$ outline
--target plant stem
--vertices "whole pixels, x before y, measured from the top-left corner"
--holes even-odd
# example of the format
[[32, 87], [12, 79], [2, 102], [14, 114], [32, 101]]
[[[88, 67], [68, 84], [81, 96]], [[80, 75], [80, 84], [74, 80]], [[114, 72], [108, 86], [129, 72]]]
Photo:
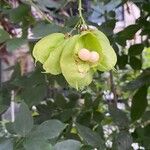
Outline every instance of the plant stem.
[[112, 92], [114, 96], [114, 101], [113, 99], [114, 105], [114, 107], [118, 108], [117, 107], [117, 96], [116, 89], [114, 84], [114, 80], [112, 71], [110, 71], [110, 84], [111, 92]]
[[79, 12], [79, 16], [81, 20], [83, 25], [86, 25], [86, 23], [83, 17], [82, 12], [83, 8], [82, 7], [82, 0], [79, 0], [78, 10]]

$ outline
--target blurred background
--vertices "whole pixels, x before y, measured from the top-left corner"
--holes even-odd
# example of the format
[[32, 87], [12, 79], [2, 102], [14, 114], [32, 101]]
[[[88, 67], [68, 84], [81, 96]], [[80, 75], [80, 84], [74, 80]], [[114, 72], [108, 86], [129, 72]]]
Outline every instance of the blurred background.
[[[79, 20], [78, 11], [78, 0], [1, 0], [0, 3], [0, 114], [1, 112], [0, 147], [3, 150], [8, 150], [12, 148], [15, 150], [30, 150], [31, 146], [29, 143], [25, 146], [23, 139], [28, 137], [21, 135], [21, 140], [17, 129], [13, 132], [14, 128], [13, 126], [16, 116], [20, 110], [20, 105], [23, 101], [32, 115], [35, 127], [50, 119], [56, 119], [68, 125], [66, 128], [56, 140], [47, 142], [54, 146], [59, 141], [71, 139], [79, 141], [82, 145], [82, 150], [92, 150], [111, 149], [115, 150], [146, 149], [150, 149], [150, 108], [149, 104], [150, 96], [150, 91], [149, 87], [150, 83], [150, 0], [82, 0], [83, 14], [85, 19], [88, 24], [96, 27], [107, 35], [117, 55], [118, 60], [115, 67], [116, 71], [104, 72], [97, 72], [94, 77], [92, 84], [82, 91], [77, 91], [69, 86], [62, 75], [55, 76], [42, 73], [42, 67], [40, 63], [35, 64], [32, 55], [33, 47], [38, 40], [49, 34], [57, 32], [68, 33], [73, 29]], [[23, 115], [29, 112], [22, 113], [22, 118], [28, 117]], [[32, 145], [39, 145], [34, 141]], [[38, 150], [52, 150], [47, 148]], [[76, 122], [82, 126], [75, 125]], [[78, 33], [75, 30], [73, 34]], [[32, 147], [32, 150], [37, 149]]]

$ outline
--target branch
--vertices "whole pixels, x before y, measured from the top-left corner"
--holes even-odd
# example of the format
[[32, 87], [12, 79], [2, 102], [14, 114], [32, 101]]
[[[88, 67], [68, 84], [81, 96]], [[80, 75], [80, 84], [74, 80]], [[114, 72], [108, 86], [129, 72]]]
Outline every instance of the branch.
[[108, 72], [110, 73], [110, 84], [111, 92], [113, 93], [114, 97], [113, 101], [114, 105], [114, 107], [117, 107], [117, 100], [118, 102], [117, 97], [116, 88], [115, 87], [113, 75], [112, 71]]
[[78, 8], [79, 14], [79, 16], [81, 20], [83, 25], [86, 25], [86, 23], [83, 17], [82, 12], [83, 8], [82, 7], [82, 0], [79, 0]]

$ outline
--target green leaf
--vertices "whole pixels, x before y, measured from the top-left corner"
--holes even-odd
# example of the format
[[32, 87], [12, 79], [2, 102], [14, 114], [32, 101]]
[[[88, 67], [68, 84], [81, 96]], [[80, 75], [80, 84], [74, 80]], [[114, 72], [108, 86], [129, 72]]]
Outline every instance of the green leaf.
[[129, 40], [134, 38], [134, 36], [139, 29], [142, 28], [137, 24], [133, 24], [135, 25], [131, 25], [127, 27], [122, 31], [121, 31], [116, 34], [116, 40], [121, 46], [125, 46], [126, 44], [126, 40]]
[[92, 100], [92, 95], [89, 93], [85, 93], [84, 96], [83, 96], [85, 101], [84, 104], [86, 108], [91, 108], [92, 106], [93, 101]]
[[11, 140], [9, 139], [0, 139], [0, 150], [13, 150], [13, 144]]
[[32, 119], [31, 113], [27, 105], [26, 105], [23, 101], [20, 106], [20, 108], [18, 114], [17, 113], [16, 118], [14, 124], [14, 131], [18, 134], [24, 137], [30, 132], [33, 127], [33, 117]]
[[141, 28], [140, 27], [138, 24], [133, 24], [135, 25], [131, 25], [127, 27], [123, 30], [123, 35], [124, 33], [123, 37], [125, 37], [127, 39], [132, 39], [137, 31]]
[[88, 145], [83, 145], [81, 149], [82, 150], [93, 150], [92, 146]]
[[86, 126], [88, 124], [91, 122], [92, 113], [90, 111], [86, 111], [81, 113], [80, 114], [77, 119], [77, 122], [81, 124]]
[[93, 113], [93, 118], [97, 123], [101, 123], [101, 122], [104, 118], [104, 116], [101, 112], [95, 111]]
[[[6, 112], [4, 111], [7, 110], [8, 106], [4, 105], [1, 105], [0, 103], [0, 113]], [[1, 100], [0, 99], [0, 101], [1, 101]]]
[[147, 99], [147, 93], [148, 87], [146, 86], [141, 87], [138, 91], [137, 91], [133, 97], [132, 102], [131, 111], [131, 115], [132, 121], [134, 121], [138, 119], [142, 116], [145, 111], [146, 108], [148, 104]]
[[52, 33], [56, 33], [61, 31], [62, 28], [59, 26], [55, 24], [48, 24], [41, 22], [39, 23], [35, 26], [34, 25], [34, 29], [33, 27], [31, 31], [33, 33], [33, 37], [37, 39], [41, 38]]
[[14, 127], [14, 123], [13, 122], [9, 122], [5, 124], [5, 126], [7, 130], [10, 134], [15, 134]]
[[[45, 84], [45, 80], [44, 76], [45, 78], [44, 74], [42, 74], [40, 70], [39, 71], [38, 69], [28, 74], [23, 76], [19, 76], [12, 81], [11, 84], [16, 85], [14, 86], [19, 86], [21, 88], [25, 88], [23, 87], [27, 88], [29, 88], [33, 87], [31, 88], [38, 86], [36, 85], [40, 85]], [[20, 74], [19, 72], [18, 74]]]
[[42, 138], [45, 139], [53, 139], [59, 136], [62, 132], [66, 126], [66, 125], [58, 120], [52, 119], [54, 120], [48, 120], [44, 122], [40, 125], [31, 133], [31, 137], [36, 137], [42, 139]]
[[69, 102], [67, 104], [67, 108], [72, 108], [76, 107], [76, 106], [78, 103], [79, 97], [80, 95], [79, 94], [74, 92], [70, 92], [68, 95]]
[[124, 131], [121, 132], [117, 135], [116, 136], [113, 143], [113, 148], [111, 149], [116, 150], [127, 150], [131, 149], [132, 139], [131, 135], [128, 133]]
[[28, 15], [29, 15], [29, 12], [31, 12], [30, 7], [28, 5], [22, 4], [20, 5], [16, 8], [12, 9], [10, 9], [9, 13], [9, 17], [11, 21], [15, 23], [19, 23], [25, 21], [26, 20]]
[[111, 116], [113, 120], [116, 124], [117, 126], [118, 124], [119, 128], [124, 129], [124, 128], [128, 128], [129, 124], [129, 121], [125, 113], [126, 112], [124, 112], [121, 110], [110, 105], [109, 108]]
[[64, 109], [66, 105], [67, 101], [63, 95], [59, 93], [56, 93], [55, 100], [54, 98], [55, 102], [55, 105], [56, 103], [57, 107]]
[[79, 133], [79, 134], [88, 145], [90, 145], [95, 148], [101, 148], [98, 150], [104, 150], [105, 148], [104, 142], [101, 137], [100, 135], [93, 131], [89, 128], [78, 124], [76, 124], [77, 129]]
[[26, 139], [24, 143], [23, 143], [25, 150], [53, 150], [52, 145], [47, 141], [41, 140], [43, 139], [38, 140], [33, 138], [34, 139], [29, 139], [31, 138], [27, 139]]
[[149, 124], [144, 127], [137, 127], [134, 132], [134, 134], [136, 139], [141, 145], [142, 146], [147, 150], [150, 148], [150, 141], [149, 143], [150, 139], [150, 124]]
[[67, 141], [63, 141], [58, 143], [54, 146], [54, 150], [80, 150], [81, 148], [81, 143], [79, 141], [73, 140], [65, 140]]
[[45, 98], [47, 90], [47, 87], [45, 79], [44, 74], [42, 74], [37, 68], [37, 70], [25, 76], [22, 76], [14, 79], [11, 83], [16, 86], [20, 87], [22, 89], [20, 95], [21, 99], [23, 99], [26, 103], [27, 104], [30, 106], [37, 104]]
[[74, 116], [77, 112], [77, 110], [71, 108], [69, 109], [65, 109], [59, 112], [59, 114], [56, 114], [55, 118], [56, 118], [64, 122], [65, 122], [71, 119], [73, 115]]
[[117, 63], [120, 69], [124, 69], [126, 65], [128, 62], [128, 56], [126, 55], [119, 56], [119, 54], [117, 58]]
[[101, 96], [99, 94], [93, 102], [92, 106], [94, 110], [96, 110], [100, 107], [99, 106], [101, 100]]
[[136, 45], [132, 45], [129, 49], [129, 55], [137, 55], [141, 54], [144, 49], [144, 45], [142, 44], [134, 44]]
[[144, 11], [148, 11], [146, 12], [150, 13], [150, 3], [148, 2], [144, 4], [143, 3], [143, 7], [142, 5]]
[[6, 110], [10, 105], [10, 97], [11, 99], [10, 94], [10, 85], [6, 84], [3, 84], [3, 88], [0, 89], [0, 108], [1, 106], [0, 110], [1, 112]]
[[4, 30], [0, 28], [0, 43], [2, 43], [9, 39], [10, 37], [9, 38], [9, 33]]
[[47, 89], [46, 85], [42, 84], [40, 85], [36, 85], [35, 87], [33, 86], [28, 88], [26, 87], [22, 90], [21, 97], [29, 106], [31, 106], [35, 104], [37, 104], [41, 101], [43, 101], [46, 95], [46, 91]]
[[142, 121], [145, 122], [149, 121], [150, 117], [150, 111], [146, 111], [143, 115], [142, 117]]
[[130, 62], [129, 62], [131, 67], [135, 70], [140, 70], [142, 66], [142, 63], [140, 59], [136, 57], [132, 56], [130, 56]]
[[8, 52], [12, 52], [20, 48], [22, 48], [20, 47], [24, 45], [27, 44], [27, 40], [26, 39], [18, 38], [14, 38], [9, 40], [6, 42], [6, 47]]
[[108, 36], [112, 35], [113, 33], [113, 29], [114, 29], [116, 24], [116, 20], [114, 19], [110, 20], [105, 21], [107, 22], [102, 23], [99, 29], [103, 32]]
[[150, 147], [150, 142], [149, 144], [150, 138], [150, 124], [149, 124], [145, 126], [144, 129], [144, 133], [143, 144], [145, 148], [145, 149], [149, 149]]
[[150, 85], [150, 68], [148, 68], [142, 72], [141, 75], [140, 75], [134, 80], [125, 85], [123, 88], [124, 91], [131, 90], [135, 90], [142, 87], [142, 86], [146, 85], [146, 86]]

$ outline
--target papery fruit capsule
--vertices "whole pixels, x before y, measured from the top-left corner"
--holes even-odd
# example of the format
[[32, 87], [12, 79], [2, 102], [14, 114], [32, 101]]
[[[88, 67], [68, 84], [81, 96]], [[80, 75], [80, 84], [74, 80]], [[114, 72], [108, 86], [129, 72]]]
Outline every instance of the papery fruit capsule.
[[110, 44], [109, 40], [108, 39], [105, 35], [105, 34], [98, 30], [93, 30], [91, 31], [96, 37], [98, 42], [101, 47], [101, 52], [99, 53], [101, 57], [101, 59], [98, 67], [97, 68], [98, 70], [103, 71], [108, 71], [114, 68], [115, 65], [117, 61], [117, 57], [115, 52], [111, 45]]
[[36, 61], [40, 61], [43, 65], [44, 70], [48, 73], [55, 75], [62, 73], [69, 85], [77, 89], [82, 89], [86, 86], [90, 84], [92, 81], [94, 72], [98, 70], [103, 71], [107, 71], [113, 69], [116, 63], [117, 59], [115, 52], [111, 46], [109, 41], [108, 39], [103, 33], [96, 29], [92, 29], [92, 30], [83, 31], [79, 34], [73, 36], [66, 39], [64, 34], [60, 33], [55, 33], [48, 36], [47, 36], [39, 41], [35, 46], [33, 52], [33, 56], [35, 57]]
[[33, 52], [33, 58], [34, 56], [35, 60], [40, 62], [43, 63], [46, 61], [49, 56], [50, 52], [56, 47], [63, 41], [64, 41], [65, 37], [65, 35], [61, 33], [54, 33], [52, 34], [51, 34], [43, 38], [35, 44], [34, 48], [32, 54]]
[[[99, 53], [101, 50], [101, 48], [98, 42], [97, 43], [97, 38], [92, 33], [88, 31], [84, 31], [83, 34], [76, 35], [70, 38], [68, 42], [64, 48], [61, 57], [60, 64], [63, 76], [64, 76], [67, 81], [70, 85], [71, 86], [77, 89], [82, 89], [86, 86], [90, 84], [92, 82], [93, 74], [95, 70], [93, 67], [96, 67], [88, 61], [81, 61], [83, 60], [79, 59], [78, 54], [81, 49], [86, 49], [90, 51], [95, 51]], [[98, 64], [95, 65], [98, 66]]]
[[44, 62], [43, 67], [46, 72], [46, 73], [50, 73], [54, 75], [57, 75], [61, 73], [60, 62], [60, 57], [62, 52], [65, 45], [66, 44], [67, 44], [68, 39], [64, 40], [66, 41], [61, 42], [59, 46], [54, 49], [54, 50], [50, 52], [48, 59]]
[[78, 35], [74, 35], [76, 36], [71, 37], [68, 41], [63, 50], [60, 61], [60, 64], [62, 72], [63, 75], [69, 84], [71, 86], [77, 89], [81, 89], [88, 85], [92, 82], [93, 72], [94, 71], [90, 70], [90, 65], [88, 63], [81, 60], [77, 57], [76, 58], [76, 53], [77, 53], [79, 49], [83, 48], [82, 42], [81, 44], [79, 40], [80, 36]]

